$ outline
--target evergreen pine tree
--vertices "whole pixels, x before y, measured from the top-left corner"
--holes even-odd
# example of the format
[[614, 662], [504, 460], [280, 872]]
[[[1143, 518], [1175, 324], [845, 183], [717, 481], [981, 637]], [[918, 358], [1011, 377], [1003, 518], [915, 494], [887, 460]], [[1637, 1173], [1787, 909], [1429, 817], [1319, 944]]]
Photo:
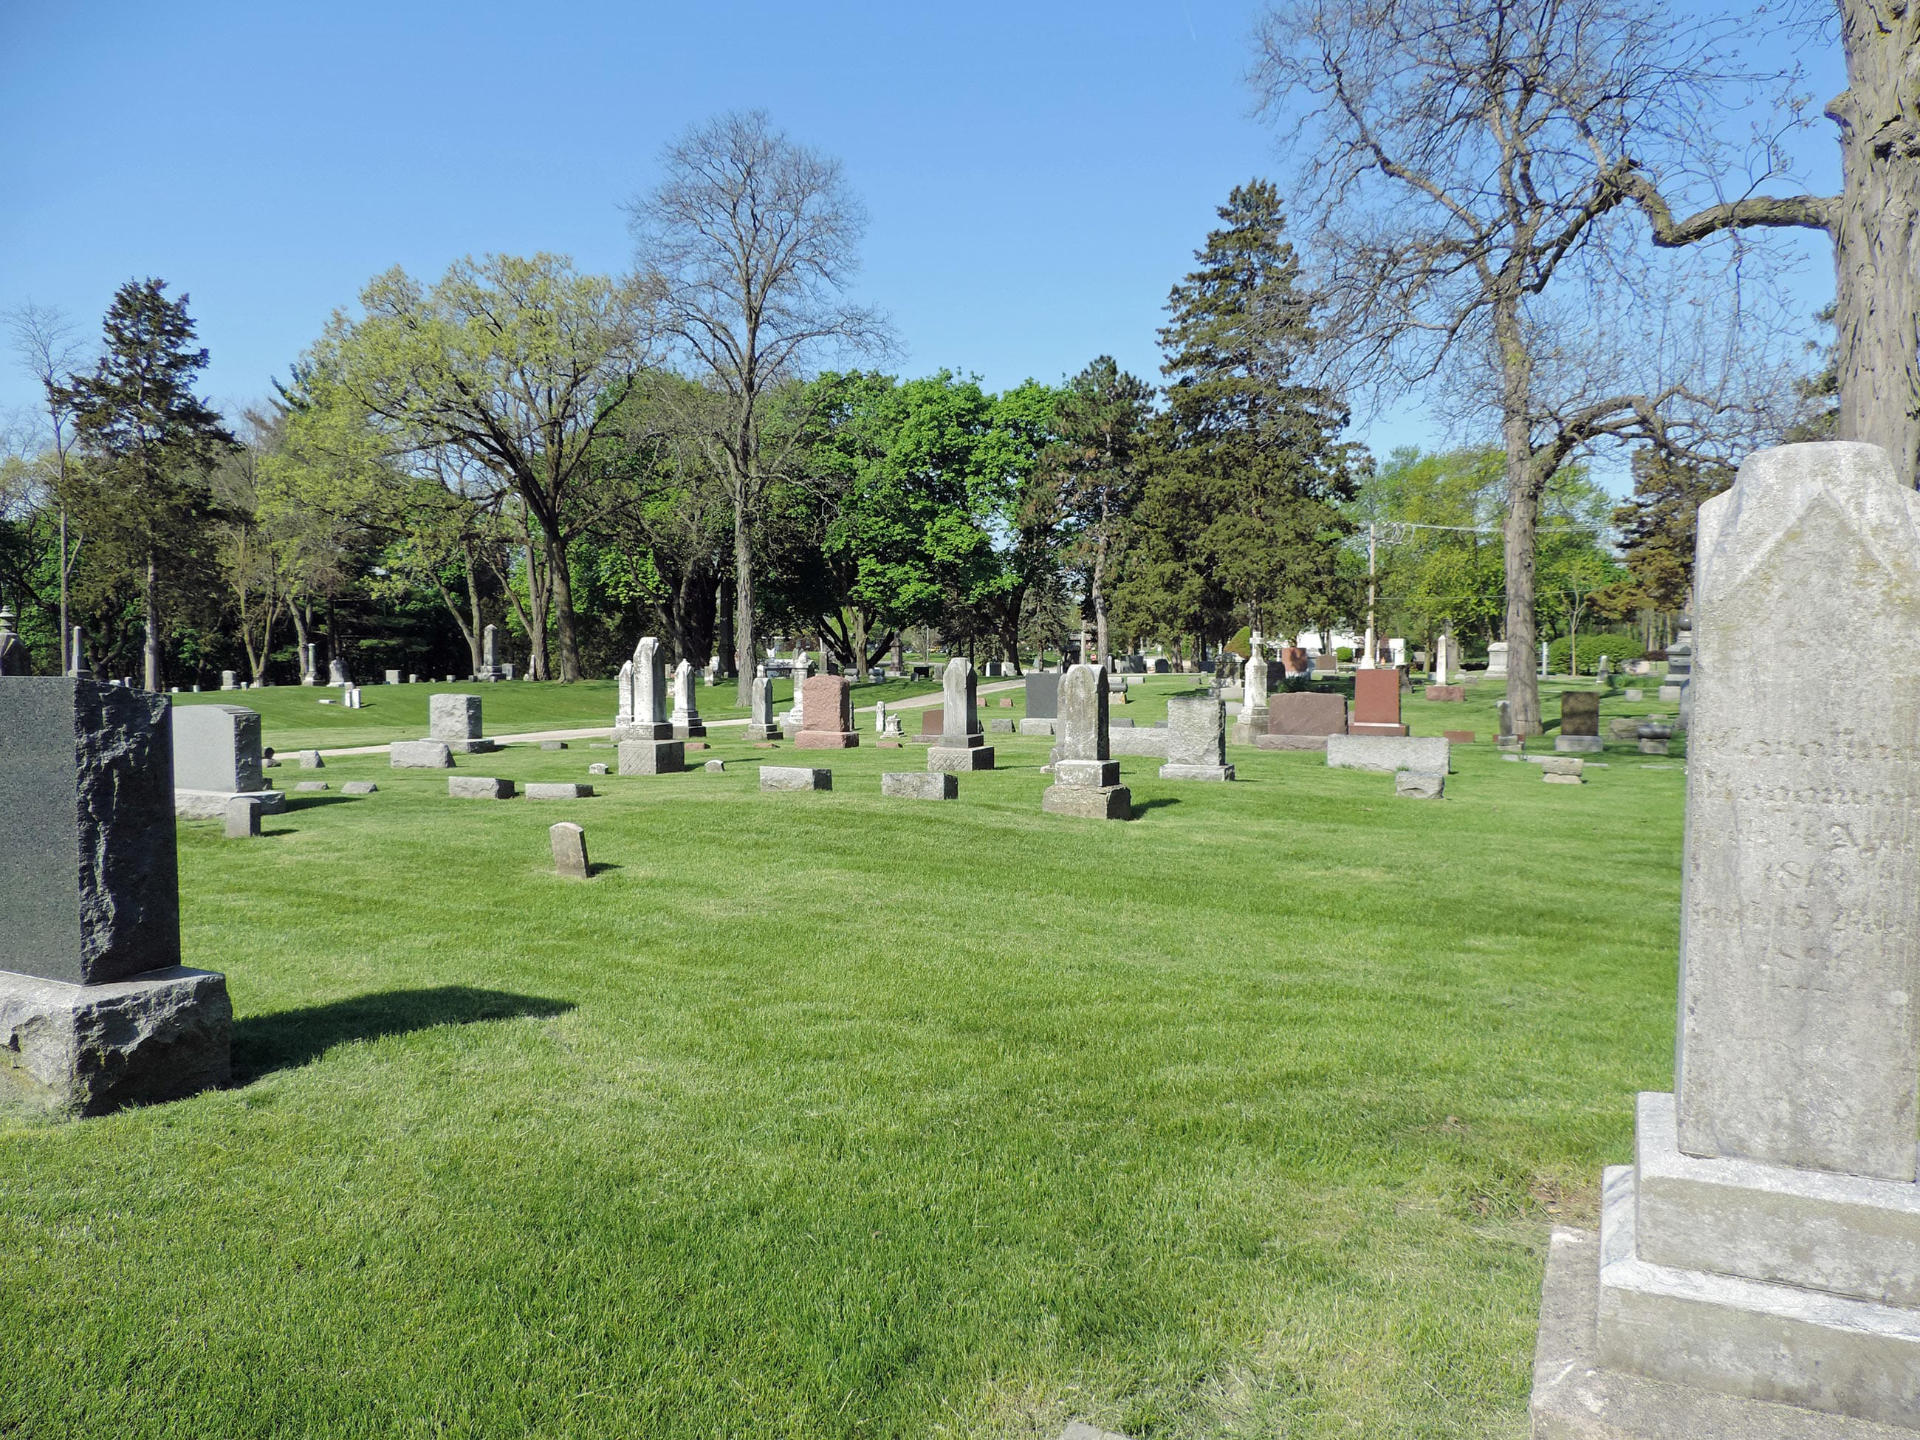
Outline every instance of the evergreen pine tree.
[[103, 553], [136, 584], [141, 596], [145, 627], [144, 685], [152, 691], [161, 688], [160, 643], [165, 596], [189, 591], [211, 539], [209, 473], [216, 457], [236, 444], [216, 413], [193, 393], [194, 378], [209, 363], [207, 350], [191, 348], [196, 331], [187, 311], [187, 296], [168, 300], [162, 280], [149, 279], [121, 285], [104, 319], [102, 355], [93, 373], [73, 376], [60, 395], [72, 412], [76, 447], [85, 459], [85, 482], [75, 507], [99, 559]]
[[1222, 635], [1232, 628], [1229, 601], [1256, 624], [1322, 622], [1339, 591], [1336, 577], [1338, 540], [1347, 528], [1334, 503], [1352, 496], [1358, 449], [1338, 439], [1348, 417], [1330, 391], [1300, 382], [1296, 374], [1315, 344], [1314, 295], [1303, 288], [1299, 261], [1284, 238], [1279, 194], [1271, 183], [1257, 179], [1234, 189], [1196, 259], [1200, 266], [1170, 291], [1170, 321], [1160, 332], [1167, 385], [1160, 460], [1137, 519], [1137, 540], [1155, 589], [1181, 594], [1190, 623]]

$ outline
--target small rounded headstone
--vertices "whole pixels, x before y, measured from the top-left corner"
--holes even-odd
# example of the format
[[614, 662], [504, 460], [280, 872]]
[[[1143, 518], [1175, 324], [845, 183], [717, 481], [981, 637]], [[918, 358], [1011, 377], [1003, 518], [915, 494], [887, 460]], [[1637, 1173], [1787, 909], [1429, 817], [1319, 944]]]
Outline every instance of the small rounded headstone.
[[724, 773], [726, 766], [725, 761], [721, 759], [712, 759], [705, 762], [703, 768], [707, 773]]
[[586, 879], [591, 875], [583, 827], [573, 822], [560, 822], [550, 826], [550, 840], [556, 872], [564, 877]]

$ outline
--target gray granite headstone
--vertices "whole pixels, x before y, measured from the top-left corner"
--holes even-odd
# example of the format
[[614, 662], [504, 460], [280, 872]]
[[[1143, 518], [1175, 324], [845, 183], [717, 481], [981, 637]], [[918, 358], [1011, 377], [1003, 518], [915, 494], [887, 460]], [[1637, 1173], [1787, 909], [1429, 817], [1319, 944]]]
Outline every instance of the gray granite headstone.
[[762, 742], [778, 738], [780, 731], [774, 720], [772, 693], [772, 683], [763, 664], [757, 667], [756, 673], [750, 684], [750, 700], [746, 738], [750, 741]]
[[689, 660], [681, 659], [675, 667], [672, 685], [672, 699], [673, 705], [670, 722], [674, 739], [703, 738], [707, 731], [697, 709], [694, 669]]
[[254, 710], [225, 704], [170, 707], [170, 722], [174, 763], [175, 789], [236, 793], [263, 789], [261, 718]]
[[1033, 672], [1025, 676], [1025, 714], [1028, 719], [1058, 719], [1058, 694], [1061, 676], [1058, 672]]
[[449, 743], [480, 738], [483, 734], [482, 699], [477, 695], [454, 694], [437, 694], [430, 697], [429, 704], [430, 715], [429, 738]]
[[0, 826], [0, 895], [6, 898], [6, 925], [0, 925], [0, 970], [77, 984], [99, 984], [180, 963], [173, 786], [166, 698], [64, 677], [9, 677], [0, 687], [0, 791], [7, 812]]
[[977, 696], [977, 680], [971, 663], [965, 657], [955, 656], [949, 660], [942, 674], [943, 698], [940, 737], [929, 750], [927, 764], [929, 772], [967, 772], [992, 770], [995, 763], [995, 748], [985, 745], [979, 719]]
[[236, 795], [227, 802], [224, 814], [224, 838], [247, 838], [260, 835], [261, 829], [262, 804], [255, 798], [243, 795]]
[[1052, 769], [1055, 782], [1042, 794], [1042, 811], [1082, 818], [1131, 819], [1130, 789], [1118, 784], [1120, 766], [1110, 757], [1107, 676], [1102, 667], [1082, 664], [1070, 666], [1060, 684], [1058, 724]]
[[1234, 768], [1225, 761], [1224, 701], [1211, 697], [1173, 697], [1168, 700], [1165, 748], [1167, 762], [1158, 773], [1162, 779], [1228, 781], [1234, 779]]

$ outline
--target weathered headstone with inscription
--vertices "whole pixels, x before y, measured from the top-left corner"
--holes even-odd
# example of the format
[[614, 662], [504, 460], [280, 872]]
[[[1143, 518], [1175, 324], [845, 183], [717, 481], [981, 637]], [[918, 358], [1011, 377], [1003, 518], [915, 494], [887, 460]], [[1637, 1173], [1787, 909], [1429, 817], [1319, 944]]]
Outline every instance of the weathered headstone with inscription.
[[[1696, 547], [1695, 715], [1689, 750], [1675, 1093], [1639, 1096], [1635, 1163], [1605, 1172], [1599, 1243], [1557, 1232], [1549, 1267], [1534, 1392], [1535, 1435], [1825, 1436], [1856, 1432], [1815, 1427], [1805, 1409], [1920, 1431], [1920, 1192], [1915, 1183], [1920, 1064], [1920, 848], [1913, 817], [1920, 802], [1920, 660], [1920, 498], [1876, 446], [1829, 442], [1781, 447], [1748, 458], [1730, 491], [1700, 506]], [[1780, 635], [1847, 633], [1875, 662], [1835, 669], [1806, 685], [1803, 656]], [[1613, 1428], [1586, 1428], [1603, 1413]]]
[[950, 659], [943, 673], [942, 731], [940, 737], [928, 751], [928, 772], [967, 772], [994, 769], [995, 748], [985, 744], [978, 716], [977, 681], [971, 663], [964, 657], [957, 656]]
[[674, 739], [702, 738], [708, 733], [697, 709], [693, 667], [689, 660], [683, 659], [676, 665], [673, 678], [673, 708], [670, 718]]
[[1088, 819], [1128, 820], [1132, 818], [1130, 789], [1119, 784], [1119, 765], [1111, 756], [1109, 741], [1107, 675], [1101, 666], [1077, 664], [1067, 669], [1059, 689], [1059, 728], [1053, 768], [1054, 782], [1043, 794], [1042, 811]]
[[613, 736], [618, 745], [618, 774], [643, 775], [678, 773], [685, 769], [685, 742], [675, 738], [666, 705], [666, 677], [657, 637], [645, 636], [638, 642], [630, 662], [631, 670], [622, 669], [628, 692], [624, 708], [630, 718], [624, 727], [617, 727]]

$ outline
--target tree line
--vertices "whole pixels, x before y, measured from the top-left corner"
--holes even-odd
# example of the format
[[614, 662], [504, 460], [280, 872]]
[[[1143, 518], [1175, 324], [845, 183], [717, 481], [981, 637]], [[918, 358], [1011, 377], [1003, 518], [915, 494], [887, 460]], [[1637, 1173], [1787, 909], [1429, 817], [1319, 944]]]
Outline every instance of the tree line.
[[[659, 628], [682, 656], [736, 661], [743, 689], [769, 630], [806, 636], [859, 672], [915, 630], [1011, 659], [1086, 635], [1096, 657], [1146, 636], [1200, 654], [1252, 624], [1274, 633], [1375, 619], [1385, 629], [1503, 639], [1528, 656], [1539, 636], [1629, 616], [1653, 642], [1686, 601], [1692, 511], [1746, 447], [1808, 431], [1810, 408], [1834, 435], [1884, 442], [1911, 472], [1919, 432], [1913, 314], [1867, 233], [1915, 204], [1898, 75], [1916, 22], [1839, 6], [1850, 88], [1832, 102], [1847, 185], [1839, 197], [1757, 193], [1786, 172], [1777, 133], [1741, 157], [1698, 117], [1756, 78], [1728, 60], [1730, 32], [1630, 0], [1484, 0], [1375, 7], [1356, 0], [1290, 0], [1272, 7], [1260, 36], [1255, 84], [1293, 142], [1289, 192], [1261, 179], [1236, 188], [1169, 301], [1157, 384], [1099, 357], [1067, 380], [988, 394], [969, 376], [887, 374], [885, 321], [847, 298], [865, 220], [835, 161], [788, 140], [759, 111], [721, 117], [668, 148], [663, 182], [630, 206], [638, 262], [631, 276], [588, 276], [555, 255], [464, 259], [431, 285], [397, 270], [375, 278], [300, 358], [273, 400], [223, 422], [193, 397], [192, 320], [157, 281], [122, 289], [93, 368], [75, 367], [43, 312], [23, 316], [20, 339], [47, 396], [46, 444], [10, 464], [0, 569], [38, 663], [53, 661], [74, 606], [116, 666], [139, 646], [149, 684], [241, 657], [255, 675], [314, 634], [368, 657], [476, 655], [483, 624], [504, 618], [531, 673], [566, 680], [606, 668], [635, 628]], [[1832, 236], [1840, 291], [1827, 382], [1811, 407], [1796, 332], [1763, 304], [1764, 235], [1795, 226]], [[1487, 446], [1376, 462], [1346, 438], [1350, 406], [1415, 395]], [[1634, 497], [1611, 516], [1584, 468], [1605, 445], [1637, 447]], [[1516, 662], [1508, 682], [1517, 729], [1538, 727], [1533, 666]], [[1287, 240], [1283, 203], [1305, 227], [1311, 270]], [[1694, 200], [1737, 173], [1747, 198]]]

